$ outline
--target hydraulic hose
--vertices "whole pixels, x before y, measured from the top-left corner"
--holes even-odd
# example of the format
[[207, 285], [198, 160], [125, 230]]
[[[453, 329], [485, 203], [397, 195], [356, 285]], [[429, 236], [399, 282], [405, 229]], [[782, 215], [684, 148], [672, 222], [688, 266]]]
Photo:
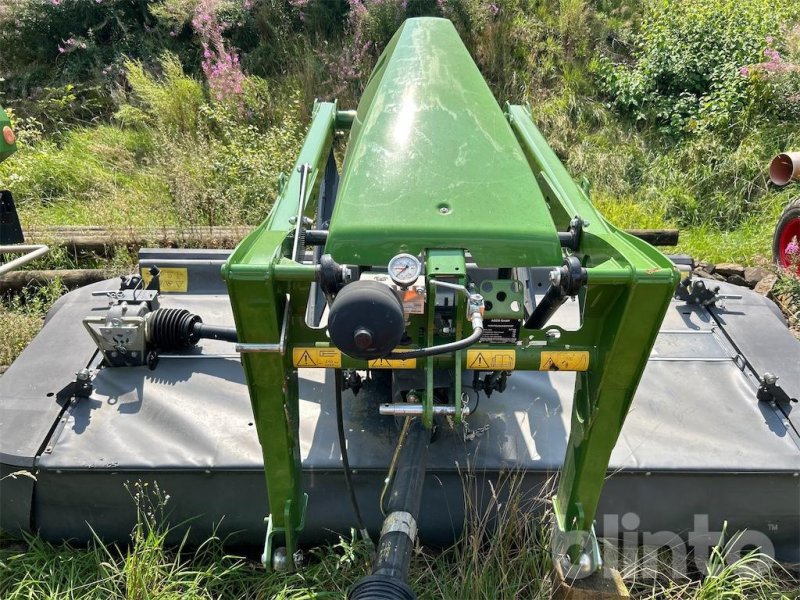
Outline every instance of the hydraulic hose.
[[482, 336], [483, 332], [482, 324], [474, 328], [470, 336], [461, 340], [430, 347], [407, 351], [395, 351], [389, 354], [386, 358], [391, 359], [404, 359], [417, 358], [445, 354], [464, 349], [478, 342]]
[[343, 380], [341, 369], [334, 369], [336, 415], [339, 445], [346, 485], [350, 499], [354, 514], [356, 525], [364, 540], [372, 541], [365, 527], [355, 492], [352, 480], [352, 473], [349, 462], [343, 420], [343, 406], [342, 402]]

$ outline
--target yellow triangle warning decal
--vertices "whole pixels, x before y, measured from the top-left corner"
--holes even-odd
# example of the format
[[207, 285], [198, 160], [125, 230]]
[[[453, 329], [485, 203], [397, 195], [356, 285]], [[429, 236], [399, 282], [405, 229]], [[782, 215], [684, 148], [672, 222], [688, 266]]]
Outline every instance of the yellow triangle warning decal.
[[300, 368], [341, 368], [341, 353], [338, 349], [332, 348], [300, 347], [295, 347], [292, 351], [293, 366]]
[[473, 359], [467, 364], [467, 368], [475, 370], [485, 369], [489, 369], [491, 368], [489, 364], [484, 356], [482, 352], [478, 352], [473, 356], [469, 358]]
[[316, 364], [311, 357], [307, 351], [304, 351], [300, 356], [296, 362], [296, 366], [305, 367], [312, 367], [316, 366]]

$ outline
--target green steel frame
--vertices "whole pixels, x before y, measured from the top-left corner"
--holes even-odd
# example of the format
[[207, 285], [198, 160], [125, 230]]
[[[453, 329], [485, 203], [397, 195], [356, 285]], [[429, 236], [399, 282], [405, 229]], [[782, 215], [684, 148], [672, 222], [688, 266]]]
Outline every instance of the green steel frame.
[[[503, 114], [495, 103], [487, 108], [503, 115], [499, 139], [515, 141], [513, 152], [524, 158], [525, 175], [515, 170], [511, 181], [536, 181], [529, 202], [531, 210], [545, 210], [544, 228], [529, 240], [538, 247], [520, 257], [508, 250], [508, 240], [492, 228], [496, 219], [481, 233], [479, 253], [471, 253], [481, 267], [559, 267], [562, 255], [556, 231], [566, 231], [575, 215], [584, 219], [584, 229], [578, 249], [571, 252], [587, 270], [588, 282], [579, 295], [582, 323], [576, 332], [549, 325], [543, 330], [522, 328], [518, 345], [477, 344], [474, 349], [512, 352], [517, 370], [543, 370], [543, 355], [554, 352], [583, 352], [587, 361], [561, 370], [577, 370], [570, 435], [554, 503], [558, 531], [590, 533], [610, 458], [679, 275], [669, 260], [648, 244], [610, 225], [592, 205], [586, 191], [575, 183], [532, 121], [529, 108], [509, 104]], [[307, 217], [316, 214], [318, 193], [336, 131], [352, 129], [339, 192], [352, 201], [358, 177], [357, 158], [362, 156], [380, 86], [391, 86], [391, 54], [408, 47], [403, 36], [418, 41], [420, 32], [437, 33], [427, 38], [449, 44], [448, 57], [458, 49], [460, 61], [467, 53], [449, 22], [437, 19], [407, 20], [380, 60], [358, 112], [338, 111], [336, 103], [316, 102], [309, 130], [292, 173], [282, 182], [277, 200], [266, 220], [242, 241], [223, 268], [241, 343], [280, 344], [282, 331], [286, 333], [283, 352], [245, 353], [242, 357], [264, 460], [270, 511], [265, 563], [270, 566], [273, 549], [285, 545], [290, 568], [304, 520], [307, 497], [302, 490], [298, 432], [298, 372], [292, 357], [294, 348], [331, 348], [324, 331], [306, 326], [305, 311], [316, 267], [290, 259], [299, 201]], [[443, 220], [412, 236], [416, 247], [390, 246], [388, 225], [375, 223], [373, 230], [345, 225], [338, 197], [326, 252], [336, 251], [358, 258], [358, 264], [385, 267], [388, 255], [409, 249], [425, 253], [428, 274], [466, 283], [465, 249], [470, 249], [469, 238], [458, 241], [457, 230], [465, 224]], [[416, 367], [427, 370], [424, 422], [431, 425], [433, 368], [469, 369], [466, 351], [419, 360]], [[409, 331], [426, 331], [412, 346], [419, 347], [441, 342], [434, 335], [431, 319], [435, 287], [429, 283], [429, 308], [426, 315], [414, 315]], [[368, 363], [339, 354], [335, 367], [367, 369]], [[427, 211], [433, 196], [403, 206], [406, 212]], [[457, 339], [469, 334], [465, 306], [461, 303]], [[474, 78], [478, 70], [468, 65], [452, 77]], [[310, 167], [304, 198], [300, 198], [303, 165]], [[526, 232], [515, 229], [513, 244], [526, 244]], [[475, 216], [488, 207], [468, 205]], [[509, 223], [518, 220], [515, 212], [505, 215]], [[455, 389], [454, 402], [460, 406], [460, 390]], [[337, 224], [348, 234], [337, 238]], [[577, 560], [579, 549], [570, 548], [571, 557]], [[425, 49], [436, 58], [436, 47]], [[372, 89], [376, 77], [380, 80], [378, 89]], [[364, 220], [378, 218], [371, 212]], [[546, 335], [556, 329], [559, 336]]]

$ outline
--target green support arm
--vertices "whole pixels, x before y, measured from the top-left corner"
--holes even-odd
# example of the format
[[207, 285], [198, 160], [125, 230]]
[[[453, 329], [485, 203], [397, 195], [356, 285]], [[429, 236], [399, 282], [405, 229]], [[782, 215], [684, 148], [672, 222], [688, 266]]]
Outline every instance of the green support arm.
[[[308, 133], [294, 169], [280, 190], [279, 195], [267, 219], [242, 241], [221, 270], [227, 284], [240, 342], [246, 344], [269, 344], [279, 346], [290, 323], [303, 320], [305, 307], [290, 303], [288, 299], [308, 297], [308, 281], [289, 281], [277, 272], [279, 262], [286, 270], [297, 264], [288, 259], [299, 201], [304, 203], [304, 215], [313, 215], [316, 209], [316, 189], [331, 148], [337, 116], [336, 103], [317, 103]], [[242, 353], [242, 361], [248, 384], [257, 431], [263, 454], [270, 510], [264, 557], [270, 567], [274, 548], [285, 545], [288, 567], [292, 569], [298, 536], [303, 528], [307, 498], [302, 490], [298, 422], [299, 417], [298, 374], [285, 351]], [[305, 182], [300, 168], [306, 165], [310, 167]]]
[[594, 572], [600, 563], [593, 532], [593, 522], [612, 451], [616, 443], [679, 276], [671, 262], [652, 247], [610, 225], [592, 205], [583, 189], [576, 185], [531, 119], [529, 110], [520, 106], [508, 106], [507, 116], [549, 205], [556, 226], [564, 231], [574, 217], [579, 217], [585, 225], [575, 254], [588, 271], [588, 286], [580, 297], [582, 325], [574, 337], [597, 351], [591, 369], [577, 374], [569, 439], [554, 504], [556, 522], [556, 544], [574, 566], [571, 573]]

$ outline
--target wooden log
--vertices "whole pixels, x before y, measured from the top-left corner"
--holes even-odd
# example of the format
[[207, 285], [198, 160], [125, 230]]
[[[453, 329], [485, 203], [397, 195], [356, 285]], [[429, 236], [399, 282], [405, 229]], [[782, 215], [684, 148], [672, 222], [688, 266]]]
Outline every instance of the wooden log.
[[110, 278], [113, 274], [101, 269], [73, 269], [69, 270], [34, 270], [16, 271], [0, 276], [0, 294], [11, 292], [19, 292], [29, 285], [36, 286], [46, 285], [58, 278], [66, 288], [73, 289]]
[[120, 229], [97, 227], [79, 227], [65, 226], [31, 230], [26, 233], [26, 241], [45, 244], [66, 249], [75, 256], [91, 253], [100, 256], [111, 256], [119, 248], [125, 248], [134, 252], [143, 247], [182, 248], [234, 248], [252, 229], [248, 227], [234, 227], [179, 229], [175, 228], [147, 229], [134, 228]]
[[[174, 228], [148, 229], [135, 228], [117, 229], [92, 226], [81, 227], [67, 226], [58, 226], [32, 230], [26, 233], [26, 240], [32, 243], [43, 243], [56, 247], [66, 248], [75, 255], [89, 253], [105, 256], [111, 256], [117, 248], [125, 247], [134, 252], [143, 247], [186, 248], [234, 248], [253, 228], [241, 226], [183, 229]], [[625, 231], [655, 246], [677, 246], [679, 238], [679, 231], [674, 229], [629, 229]]]

